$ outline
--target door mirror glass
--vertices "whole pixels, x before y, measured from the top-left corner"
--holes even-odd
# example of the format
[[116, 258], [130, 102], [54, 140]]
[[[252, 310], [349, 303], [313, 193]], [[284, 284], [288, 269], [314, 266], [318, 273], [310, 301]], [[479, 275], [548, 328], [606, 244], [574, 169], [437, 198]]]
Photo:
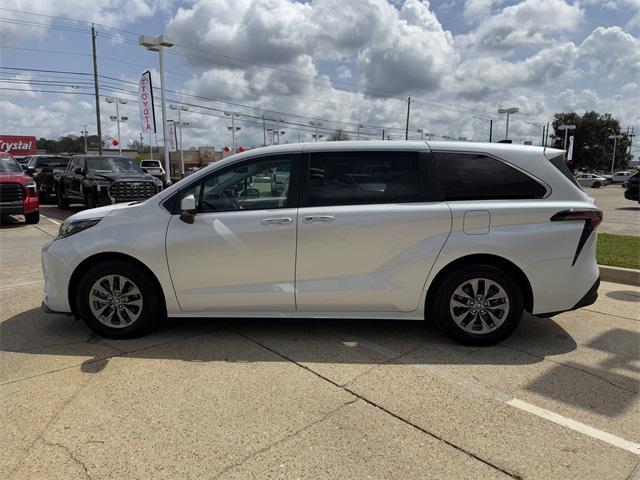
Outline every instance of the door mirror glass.
[[185, 222], [190, 224], [194, 222], [194, 218], [196, 213], [196, 204], [195, 195], [191, 194], [182, 198], [180, 207], [181, 211], [180, 219]]

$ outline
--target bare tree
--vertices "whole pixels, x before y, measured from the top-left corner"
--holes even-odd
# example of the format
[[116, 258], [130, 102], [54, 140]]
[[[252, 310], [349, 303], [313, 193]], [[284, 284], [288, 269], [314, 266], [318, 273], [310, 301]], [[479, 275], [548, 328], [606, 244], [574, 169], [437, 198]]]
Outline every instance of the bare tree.
[[326, 139], [329, 141], [346, 141], [350, 140], [350, 138], [348, 134], [342, 129], [337, 129]]

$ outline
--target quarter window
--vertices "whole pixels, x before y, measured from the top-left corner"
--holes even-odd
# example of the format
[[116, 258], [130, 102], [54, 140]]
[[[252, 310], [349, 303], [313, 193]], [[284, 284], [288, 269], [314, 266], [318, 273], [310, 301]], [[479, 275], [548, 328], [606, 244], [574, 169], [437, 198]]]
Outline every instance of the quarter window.
[[383, 152], [332, 152], [312, 154], [308, 172], [307, 206], [315, 206], [394, 203], [418, 202], [418, 157], [416, 152], [403, 152], [385, 151]]
[[436, 162], [443, 186], [446, 200], [516, 199], [526, 199], [543, 198], [546, 193], [546, 188], [534, 179], [505, 163], [494, 158], [481, 154], [443, 153], [434, 153], [433, 157]]

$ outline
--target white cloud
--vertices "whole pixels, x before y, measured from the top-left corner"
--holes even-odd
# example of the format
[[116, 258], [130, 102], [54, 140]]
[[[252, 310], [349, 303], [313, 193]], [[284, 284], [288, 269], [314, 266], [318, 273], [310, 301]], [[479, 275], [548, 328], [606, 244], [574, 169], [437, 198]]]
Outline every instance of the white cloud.
[[469, 46], [475, 46], [491, 50], [509, 50], [521, 46], [538, 46], [545, 45], [559, 33], [575, 31], [584, 19], [584, 10], [580, 7], [579, 3], [569, 4], [563, 0], [525, 0], [517, 4], [506, 7], [499, 13], [484, 20], [475, 31], [468, 35], [462, 37], [463, 43]]
[[622, 81], [626, 79], [637, 80], [640, 75], [640, 39], [636, 38], [630, 34], [625, 32], [618, 26], [612, 27], [597, 27], [582, 43], [579, 47], [579, 57], [587, 63], [590, 73], [611, 80]]

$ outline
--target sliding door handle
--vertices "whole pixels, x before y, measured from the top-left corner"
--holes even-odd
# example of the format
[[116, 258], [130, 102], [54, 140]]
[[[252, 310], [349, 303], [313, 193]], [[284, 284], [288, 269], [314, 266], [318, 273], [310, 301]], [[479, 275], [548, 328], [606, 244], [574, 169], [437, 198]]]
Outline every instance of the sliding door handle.
[[330, 215], [322, 215], [318, 216], [305, 216], [304, 218], [304, 222], [307, 223], [330, 223], [334, 221], [335, 221], [335, 217]]
[[265, 225], [282, 225], [289, 224], [293, 222], [293, 219], [290, 217], [278, 217], [274, 218], [268, 218], [261, 220], [260, 224]]

